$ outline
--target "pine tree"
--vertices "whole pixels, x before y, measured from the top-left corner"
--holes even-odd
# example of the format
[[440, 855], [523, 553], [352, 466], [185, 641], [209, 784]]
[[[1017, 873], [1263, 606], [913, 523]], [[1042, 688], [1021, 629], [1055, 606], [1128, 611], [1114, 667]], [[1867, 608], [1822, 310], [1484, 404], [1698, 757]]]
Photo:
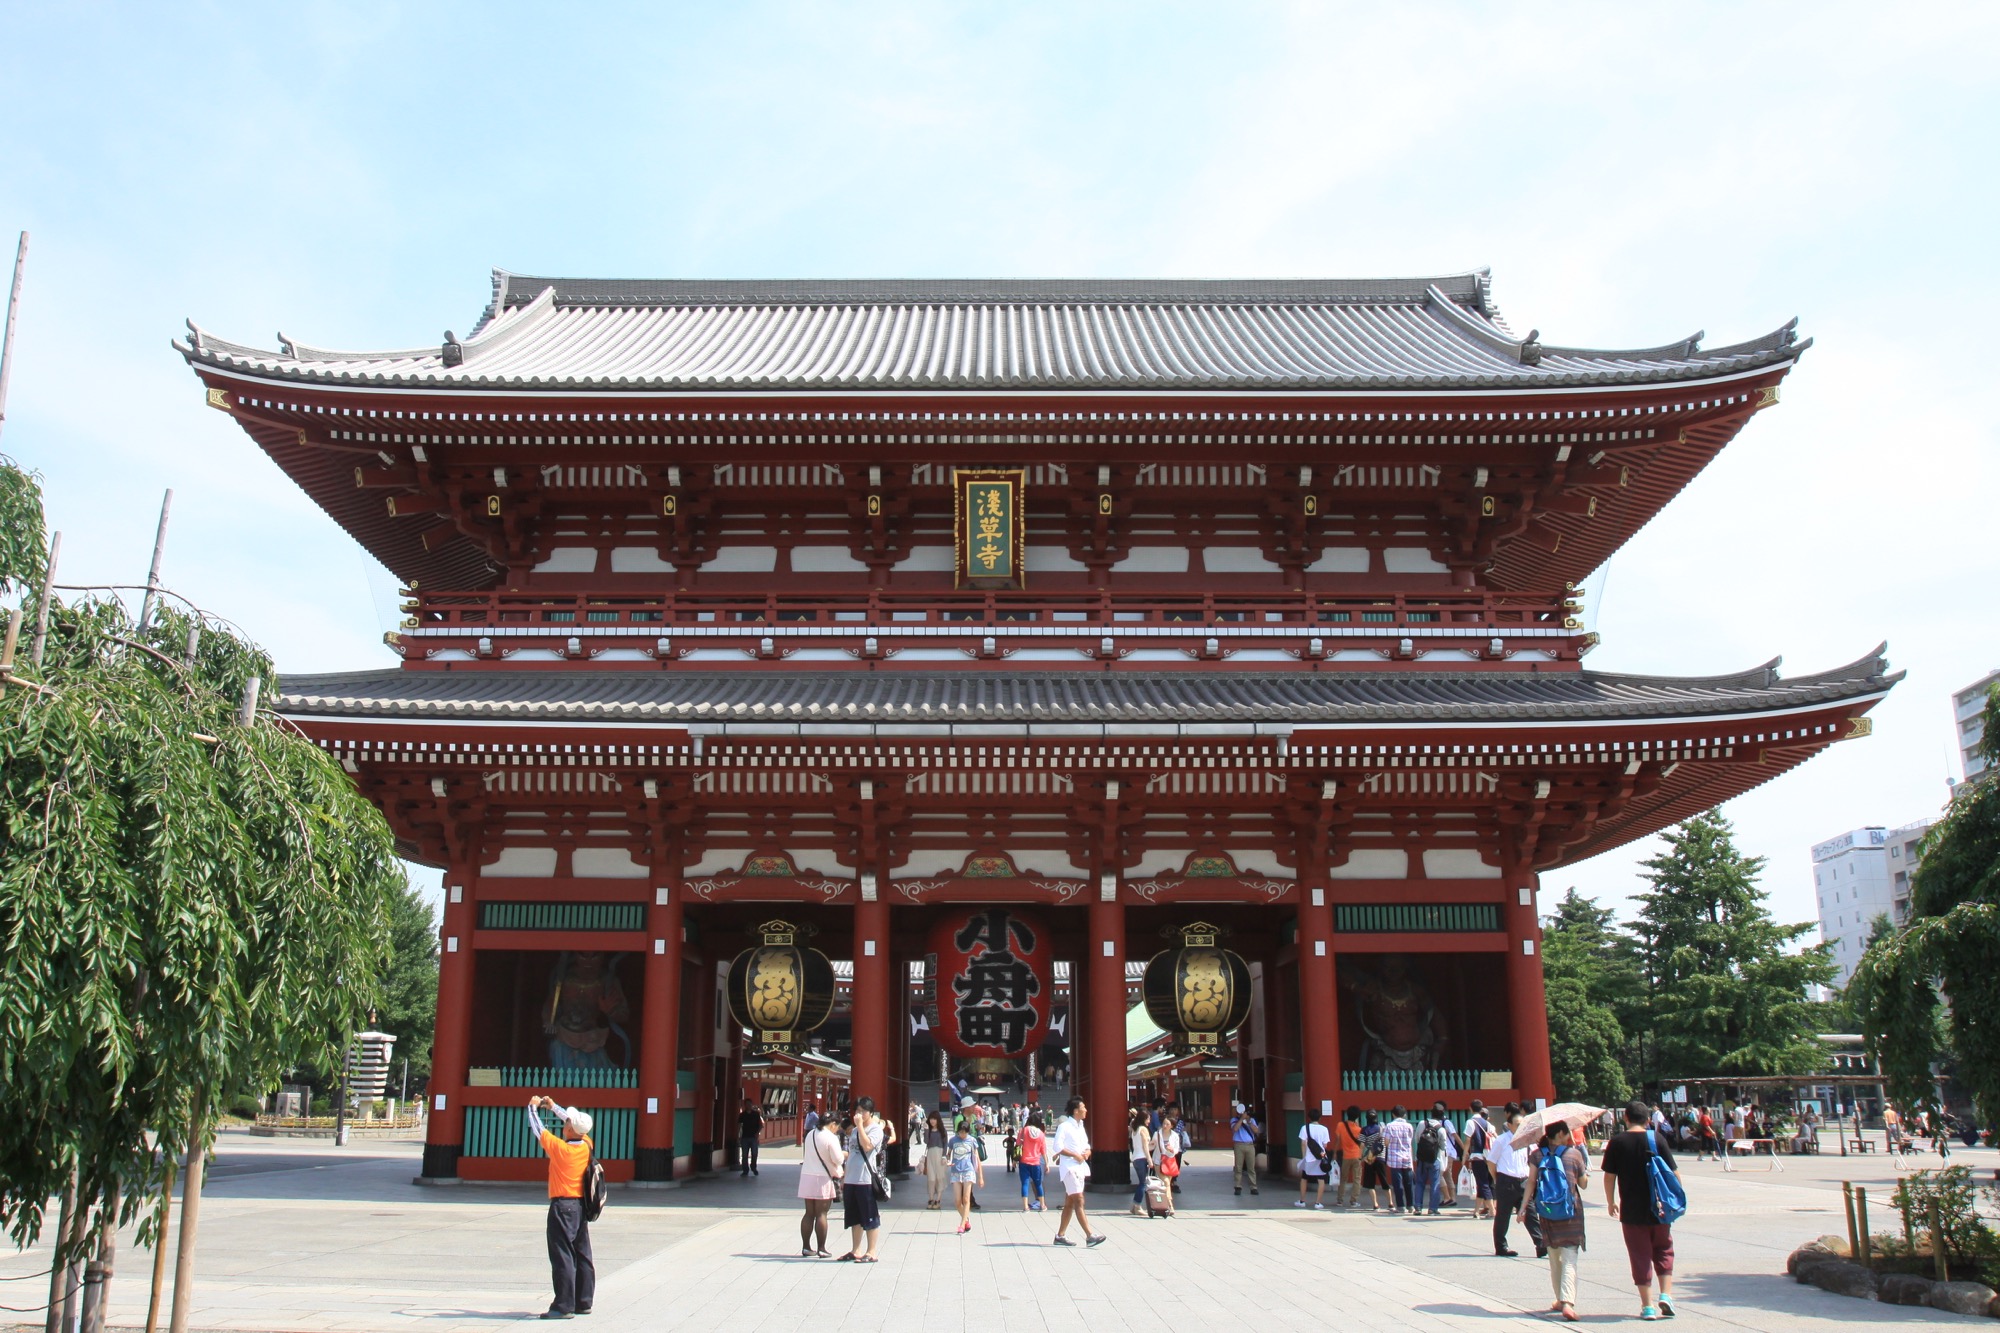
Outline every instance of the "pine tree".
[[1624, 1064], [1627, 1041], [1617, 1006], [1636, 990], [1636, 970], [1625, 956], [1610, 923], [1613, 913], [1571, 889], [1544, 924], [1543, 955], [1552, 1067], [1558, 1098], [1611, 1106], [1629, 1099], [1632, 1088]]
[[1757, 882], [1765, 862], [1735, 849], [1731, 824], [1711, 810], [1669, 831], [1667, 852], [1644, 863], [1651, 890], [1639, 896], [1639, 913], [1632, 930], [1645, 1016], [1639, 1065], [1650, 1077], [1664, 1082], [1721, 1074], [1784, 1075], [1808, 1073], [1825, 1066], [1825, 1048], [1816, 1040], [1818, 1007], [1809, 997], [1811, 987], [1828, 983], [1836, 972], [1824, 943], [1797, 950], [1794, 943], [1814, 928], [1811, 923], [1783, 925], [1772, 920]]
[[407, 1059], [410, 1085], [417, 1088], [430, 1073], [439, 966], [437, 922], [420, 888], [407, 884], [391, 905], [389, 958], [377, 984], [379, 999], [375, 1027], [399, 1038], [394, 1049], [396, 1065], [389, 1083], [392, 1089], [398, 1088], [402, 1062]]

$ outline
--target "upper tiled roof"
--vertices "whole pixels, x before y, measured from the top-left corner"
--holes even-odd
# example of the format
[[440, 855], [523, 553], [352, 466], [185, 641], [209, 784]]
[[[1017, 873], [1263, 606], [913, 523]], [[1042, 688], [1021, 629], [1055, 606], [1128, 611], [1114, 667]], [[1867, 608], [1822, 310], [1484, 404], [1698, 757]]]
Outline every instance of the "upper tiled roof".
[[547, 722], [880, 724], [1272, 724], [1521, 723], [1711, 717], [1763, 713], [1863, 699], [1895, 682], [1879, 650], [1853, 664], [1817, 675], [1781, 680], [1775, 663], [1731, 676], [1684, 678], [1585, 672], [1251, 672], [1186, 670], [1169, 672], [905, 671], [616, 672], [568, 670], [399, 670], [284, 677], [279, 710], [293, 716], [508, 720]]
[[435, 345], [384, 351], [328, 351], [281, 337], [275, 352], [227, 342], [194, 327], [179, 349], [195, 363], [281, 380], [393, 387], [725, 391], [1125, 390], [1544, 389], [1711, 379], [1790, 363], [1805, 349], [1790, 325], [1750, 342], [1704, 351], [1698, 335], [1646, 350], [1600, 350], [1555, 346], [1515, 335], [1493, 306], [1485, 272], [1416, 279], [721, 281], [556, 279], [495, 272], [493, 301], [471, 335]]

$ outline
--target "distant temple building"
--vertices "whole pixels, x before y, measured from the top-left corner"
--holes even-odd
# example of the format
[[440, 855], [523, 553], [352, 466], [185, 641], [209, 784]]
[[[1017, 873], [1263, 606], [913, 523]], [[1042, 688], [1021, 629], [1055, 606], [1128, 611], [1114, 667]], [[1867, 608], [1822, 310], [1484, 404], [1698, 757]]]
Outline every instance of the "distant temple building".
[[711, 1168], [747, 1069], [899, 1107], [937, 1095], [933, 1042], [956, 1079], [1030, 1091], [1059, 1076], [1090, 1099], [1100, 1181], [1123, 1173], [1125, 1105], [1167, 1063], [1262, 1108], [1282, 1154], [1304, 1108], [1552, 1097], [1537, 916], [1539, 876], [1704, 811], [1857, 734], [1892, 682], [1879, 652], [1818, 676], [1637, 677], [1588, 671], [1579, 584], [1767, 407], [1805, 347], [1790, 327], [1739, 345], [1586, 351], [1512, 332], [1480, 272], [1417, 280], [708, 282], [545, 279], [497, 273], [491, 305], [467, 335], [394, 351], [254, 350], [194, 329], [180, 349], [217, 406], [408, 588], [392, 669], [284, 678], [278, 705], [379, 803], [409, 857], [444, 869], [447, 895], [426, 1175], [518, 1180], [538, 1171], [518, 1121], [522, 1098], [543, 1089], [598, 1111], [613, 1178], [656, 1180]]

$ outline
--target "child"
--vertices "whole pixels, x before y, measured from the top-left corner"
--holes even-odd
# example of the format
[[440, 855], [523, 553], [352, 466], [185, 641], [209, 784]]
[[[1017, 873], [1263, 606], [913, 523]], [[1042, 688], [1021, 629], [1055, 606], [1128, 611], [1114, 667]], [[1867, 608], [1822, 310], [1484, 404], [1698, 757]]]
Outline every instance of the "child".
[[984, 1184], [982, 1156], [965, 1120], [960, 1118], [947, 1149], [947, 1166], [960, 1222], [956, 1234], [964, 1235], [971, 1230], [970, 1215], [974, 1188]]

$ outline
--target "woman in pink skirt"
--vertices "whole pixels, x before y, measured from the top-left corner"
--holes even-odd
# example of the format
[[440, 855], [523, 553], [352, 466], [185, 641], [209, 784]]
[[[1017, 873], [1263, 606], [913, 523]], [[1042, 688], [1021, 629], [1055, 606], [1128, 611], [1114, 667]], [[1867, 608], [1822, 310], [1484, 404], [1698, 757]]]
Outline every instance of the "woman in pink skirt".
[[826, 1258], [830, 1255], [826, 1247], [831, 1203], [840, 1195], [843, 1153], [837, 1136], [823, 1121], [804, 1137], [798, 1196], [803, 1202], [803, 1214], [800, 1227], [803, 1257], [814, 1257]]

